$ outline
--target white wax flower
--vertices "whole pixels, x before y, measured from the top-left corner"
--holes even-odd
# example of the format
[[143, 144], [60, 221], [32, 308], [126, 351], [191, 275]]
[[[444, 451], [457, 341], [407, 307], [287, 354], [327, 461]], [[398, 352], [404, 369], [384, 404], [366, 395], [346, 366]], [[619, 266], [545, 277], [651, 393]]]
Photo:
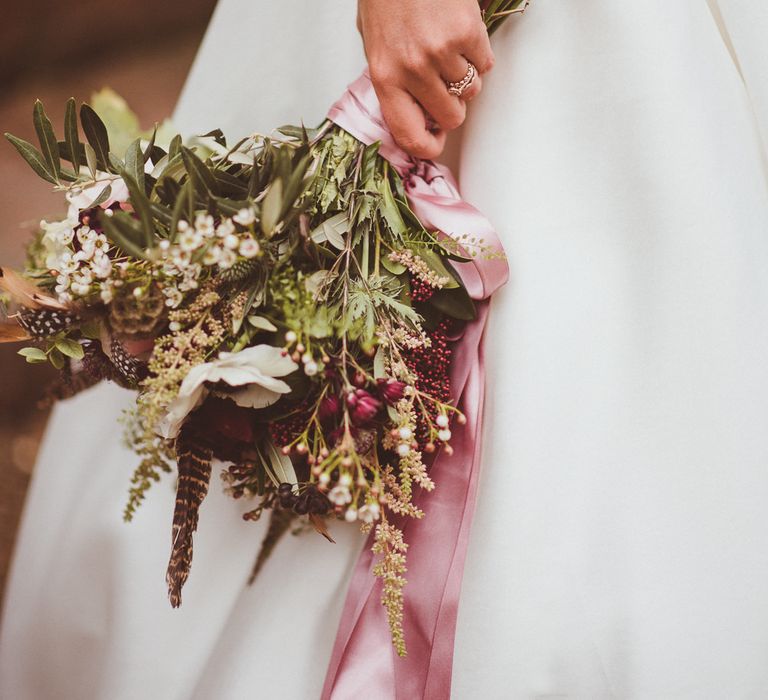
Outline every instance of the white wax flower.
[[364, 523], [369, 524], [379, 519], [380, 515], [380, 508], [378, 503], [373, 502], [363, 505], [358, 512], [358, 519]]
[[299, 367], [281, 349], [262, 344], [234, 353], [221, 352], [217, 360], [193, 367], [182, 382], [179, 393], [169, 406], [168, 410], [159, 427], [160, 434], [166, 438], [176, 437], [186, 417], [202, 402], [209, 392], [206, 383], [222, 382], [233, 387], [243, 387], [227, 396], [240, 406], [259, 409], [270, 405], [291, 390], [288, 384], [276, 378], [289, 374]]

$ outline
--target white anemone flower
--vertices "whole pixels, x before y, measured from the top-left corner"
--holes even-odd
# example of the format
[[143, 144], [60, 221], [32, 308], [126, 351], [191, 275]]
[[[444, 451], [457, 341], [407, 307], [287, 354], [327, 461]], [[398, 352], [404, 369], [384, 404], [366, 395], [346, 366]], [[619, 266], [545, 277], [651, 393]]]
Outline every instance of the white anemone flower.
[[234, 353], [222, 352], [217, 360], [193, 367], [183, 380], [178, 395], [170, 404], [166, 415], [160, 423], [159, 431], [162, 436], [169, 439], [176, 437], [186, 417], [201, 404], [209, 392], [206, 383], [222, 382], [232, 387], [242, 387], [226, 395], [239, 406], [259, 409], [271, 405], [291, 390], [288, 384], [277, 378], [289, 374], [298, 368], [297, 364], [279, 348], [263, 344]]
[[129, 197], [127, 186], [122, 177], [110, 174], [99, 172], [95, 181], [91, 184], [84, 187], [74, 186], [67, 192], [66, 197], [72, 208], [69, 213], [76, 212], [91, 208], [94, 203], [108, 185], [111, 189], [110, 194], [106, 200], [100, 203], [101, 208], [106, 209], [116, 202], [126, 202]]

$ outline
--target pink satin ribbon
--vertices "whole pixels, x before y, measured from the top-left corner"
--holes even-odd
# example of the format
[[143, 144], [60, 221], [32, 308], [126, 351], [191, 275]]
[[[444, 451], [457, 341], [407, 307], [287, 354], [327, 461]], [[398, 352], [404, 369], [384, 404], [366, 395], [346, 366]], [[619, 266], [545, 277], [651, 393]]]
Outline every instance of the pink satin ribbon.
[[[380, 602], [381, 584], [371, 573], [373, 561], [369, 546], [359, 557], [347, 595], [322, 693], [323, 700], [347, 700], [365, 698], [372, 700], [445, 700], [450, 697], [454, 640], [460, 589], [474, 508], [480, 460], [484, 391], [483, 335], [488, 312], [488, 297], [508, 279], [508, 267], [504, 259], [483, 259], [484, 255], [456, 266], [469, 293], [476, 300], [478, 319], [468, 324], [454, 350], [451, 372], [452, 392], [467, 418], [466, 425], [454, 425], [452, 438], [453, 454], [440, 453], [429, 472], [436, 485], [434, 492], [417, 494], [414, 500], [425, 512], [424, 519], [401, 522], [409, 545], [404, 628], [408, 657], [398, 658], [392, 646], [385, 611]], [[327, 117], [365, 144], [380, 142], [380, 152], [402, 175], [411, 208], [426, 227], [456, 238], [465, 233], [483, 239], [486, 246], [501, 252], [501, 242], [487, 218], [462, 199], [450, 170], [430, 161], [414, 160], [397, 146], [383, 119], [367, 69], [332, 107]]]

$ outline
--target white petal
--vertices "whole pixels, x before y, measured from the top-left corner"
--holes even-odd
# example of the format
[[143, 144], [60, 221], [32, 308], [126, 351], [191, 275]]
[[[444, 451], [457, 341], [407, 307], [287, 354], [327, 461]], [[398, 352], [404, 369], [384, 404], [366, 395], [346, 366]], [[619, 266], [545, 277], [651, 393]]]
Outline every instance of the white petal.
[[244, 388], [228, 395], [238, 406], [257, 409], [266, 407], [276, 402], [281, 396], [281, 394], [270, 390], [256, 384], [251, 384]]

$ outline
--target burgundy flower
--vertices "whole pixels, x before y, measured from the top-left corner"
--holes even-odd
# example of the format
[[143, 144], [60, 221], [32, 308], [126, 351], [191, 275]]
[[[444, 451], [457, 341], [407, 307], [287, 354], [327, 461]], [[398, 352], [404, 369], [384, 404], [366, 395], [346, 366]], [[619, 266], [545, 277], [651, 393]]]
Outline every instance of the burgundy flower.
[[208, 397], [198, 413], [198, 417], [206, 428], [206, 432], [220, 439], [235, 441], [241, 443], [252, 444], [254, 439], [253, 422], [254, 411], [250, 408], [240, 407], [231, 400], [214, 397]]
[[364, 389], [357, 389], [347, 395], [347, 403], [351, 410], [350, 413], [353, 422], [358, 425], [364, 425], [369, 423], [375, 419], [382, 406], [381, 402]]
[[404, 396], [406, 385], [405, 383], [392, 379], [379, 378], [378, 381], [379, 392], [383, 398], [388, 404], [393, 405], [400, 401]]
[[341, 407], [341, 401], [339, 397], [335, 395], [328, 395], [321, 400], [318, 411], [318, 415], [322, 423], [327, 424], [332, 423], [339, 414]]

